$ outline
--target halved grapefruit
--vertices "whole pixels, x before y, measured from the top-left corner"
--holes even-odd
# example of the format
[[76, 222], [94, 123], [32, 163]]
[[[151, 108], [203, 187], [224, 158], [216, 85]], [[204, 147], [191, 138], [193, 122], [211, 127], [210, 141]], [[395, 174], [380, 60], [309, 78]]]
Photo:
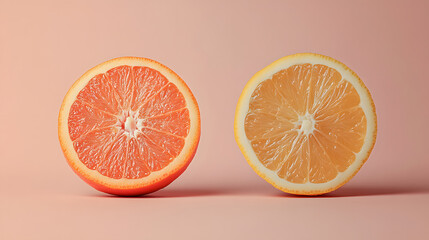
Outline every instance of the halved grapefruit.
[[65, 97], [60, 110], [58, 131], [61, 146], [68, 163], [71, 167], [82, 179], [95, 188], [106, 193], [121, 195], [137, 195], [149, 193], [165, 187], [178, 177], [187, 167], [191, 161], [196, 151], [200, 135], [200, 115], [196, 100], [185, 82], [175, 73], [165, 66], [153, 60], [135, 57], [121, 57], [106, 62], [94, 67], [77, 80], [68, 92]]
[[309, 53], [288, 56], [276, 61], [253, 76], [246, 85], [239, 99], [236, 110], [234, 127], [236, 141], [249, 164], [260, 176], [277, 188], [288, 193], [307, 195], [316, 195], [333, 191], [347, 182], [356, 174], [367, 159], [375, 143], [377, 126], [375, 108], [371, 95], [359, 77], [345, 65], [327, 56]]

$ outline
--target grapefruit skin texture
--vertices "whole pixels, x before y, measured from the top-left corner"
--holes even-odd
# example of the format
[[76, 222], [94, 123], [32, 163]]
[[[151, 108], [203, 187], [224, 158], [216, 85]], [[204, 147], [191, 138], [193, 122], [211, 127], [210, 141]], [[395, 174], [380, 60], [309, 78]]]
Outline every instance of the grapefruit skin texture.
[[[88, 184], [99, 191], [110, 194], [121, 196], [136, 196], [151, 193], [159, 190], [167, 186], [181, 175], [187, 168], [196, 154], [200, 138], [201, 130], [201, 125], [200, 114], [197, 102], [191, 91], [184, 81], [172, 70], [158, 62], [150, 59], [138, 57], [119, 57], [100, 64], [89, 70], [74, 83], [65, 96], [59, 112], [58, 123], [58, 134], [61, 147], [68, 164], [77, 175]], [[87, 168], [79, 160], [71, 142], [68, 130], [68, 116], [71, 104], [76, 100], [73, 99], [92, 77], [106, 69], [110, 66], [115, 66], [118, 61], [118, 66], [122, 64], [127, 64], [127, 60], [132, 63], [142, 63], [144, 67], [147, 62], [150, 67], [157, 67], [160, 72], [174, 78], [174, 82], [166, 76], [168, 80], [186, 92], [181, 92], [184, 96], [187, 102], [187, 107], [190, 111], [191, 125], [191, 130], [189, 135], [187, 136], [185, 146], [180, 154], [166, 167], [157, 172], [152, 172], [148, 177], [144, 177], [140, 179], [131, 179], [132, 184], [127, 184], [127, 179], [119, 179], [119, 184], [115, 178], [111, 180], [95, 171]], [[153, 173], [159, 174], [155, 177], [151, 177]], [[149, 176], [150, 180], [146, 180]], [[168, 169], [168, 171], [162, 171]]]
[[[244, 157], [247, 162], [256, 173], [262, 178], [276, 188], [284, 192], [296, 195], [311, 196], [315, 196], [328, 193], [338, 189], [352, 179], [359, 171], [364, 164], [368, 159], [375, 145], [377, 134], [377, 118], [375, 105], [371, 95], [368, 89], [358, 75], [343, 63], [333, 58], [324, 55], [312, 53], [297, 53], [278, 59], [255, 74], [246, 84], [239, 98], [235, 112], [234, 123], [234, 134], [236, 142]], [[350, 175], [337, 184], [321, 189], [313, 189], [311, 190], [287, 187], [269, 177], [263, 169], [254, 162], [259, 160], [253, 158], [249, 148], [245, 146], [244, 141], [248, 141], [243, 136], [244, 128], [242, 125], [243, 114], [246, 107], [247, 99], [247, 95], [255, 90], [254, 86], [256, 82], [260, 82], [264, 75], [271, 69], [281, 66], [285, 62], [292, 61], [296, 58], [306, 58], [309, 57], [324, 60], [342, 68], [346, 72], [354, 77], [366, 96], [370, 101], [369, 106], [370, 112], [373, 118], [372, 126], [373, 130], [368, 134], [370, 145], [363, 154], [363, 156], [359, 163]]]

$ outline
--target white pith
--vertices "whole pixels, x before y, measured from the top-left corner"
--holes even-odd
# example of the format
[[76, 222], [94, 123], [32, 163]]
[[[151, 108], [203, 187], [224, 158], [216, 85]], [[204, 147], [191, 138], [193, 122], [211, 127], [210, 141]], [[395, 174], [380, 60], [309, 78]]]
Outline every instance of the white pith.
[[120, 115], [116, 116], [117, 118], [117, 122], [115, 126], [117, 127], [119, 131], [126, 135], [128, 137], [135, 137], [139, 129], [137, 126], [137, 123], [142, 120], [138, 118], [137, 113], [132, 112], [134, 111], [128, 110], [130, 111], [123, 111]]
[[[236, 138], [240, 148], [251, 166], [258, 174], [276, 187], [281, 189], [299, 193], [312, 192], [321, 192], [343, 184], [362, 166], [363, 162], [367, 157], [373, 146], [375, 140], [376, 130], [376, 121], [375, 110], [369, 92], [361, 85], [362, 83], [358, 77], [349, 69], [342, 64], [325, 56], [312, 54], [296, 54], [278, 60], [254, 75], [246, 85], [241, 95], [236, 111], [234, 126]], [[293, 183], [281, 178], [273, 171], [265, 167], [258, 159], [245, 132], [244, 124], [246, 116], [249, 110], [249, 105], [252, 93], [260, 83], [266, 80], [271, 79], [273, 75], [281, 70], [286, 69], [297, 64], [309, 64], [321, 64], [335, 69], [341, 74], [343, 79], [351, 83], [358, 93], [360, 97], [360, 105], [367, 119], [367, 130], [362, 148], [360, 152], [356, 153], [356, 158], [346, 171], [339, 173], [333, 180], [323, 183], [313, 183], [309, 182], [303, 183]], [[298, 122], [295, 124], [300, 134], [310, 134], [314, 129], [314, 119], [308, 116], [300, 116]]]
[[305, 115], [301, 116], [299, 116], [298, 120], [295, 124], [300, 134], [308, 135], [312, 133], [315, 129], [315, 124], [316, 122], [312, 114], [306, 113]]

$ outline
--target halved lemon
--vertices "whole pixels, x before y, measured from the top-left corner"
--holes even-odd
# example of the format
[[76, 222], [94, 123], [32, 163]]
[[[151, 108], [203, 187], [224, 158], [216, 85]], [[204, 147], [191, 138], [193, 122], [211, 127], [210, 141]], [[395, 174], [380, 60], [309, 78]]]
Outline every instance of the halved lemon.
[[347, 182], [357, 173], [369, 156], [375, 144], [377, 124], [374, 103], [368, 90], [360, 78], [344, 64], [330, 57], [311, 53], [302, 53], [288, 56], [280, 59], [255, 74], [246, 85], [239, 99], [236, 110], [234, 128], [236, 140], [247, 161], [256, 173], [277, 188], [287, 193], [307, 195], [316, 195], [333, 191]]

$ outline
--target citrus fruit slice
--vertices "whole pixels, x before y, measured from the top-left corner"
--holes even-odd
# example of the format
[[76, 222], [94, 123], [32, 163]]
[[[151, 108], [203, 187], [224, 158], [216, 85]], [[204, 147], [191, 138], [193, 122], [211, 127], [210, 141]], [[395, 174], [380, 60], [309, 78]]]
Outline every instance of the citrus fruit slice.
[[166, 186], [179, 176], [187, 167], [191, 161], [196, 151], [200, 135], [200, 116], [197, 103], [189, 88], [179, 76], [167, 67], [155, 61], [149, 59], [133, 57], [123, 57], [111, 60], [94, 67], [77, 80], [66, 95], [62, 104], [59, 115], [59, 138], [62, 149], [69, 165], [82, 179], [95, 188], [106, 193], [121, 195], [137, 195], [150, 193]]
[[309, 53], [288, 56], [280, 59], [255, 74], [246, 85], [239, 99], [236, 110], [234, 128], [236, 141], [249, 164], [260, 176], [277, 188], [288, 193], [307, 195], [317, 195], [335, 190], [351, 179], [358, 171], [367, 159], [374, 145], [376, 137], [376, 119], [375, 106], [368, 90], [358, 76], [345, 65], [327, 56]]

